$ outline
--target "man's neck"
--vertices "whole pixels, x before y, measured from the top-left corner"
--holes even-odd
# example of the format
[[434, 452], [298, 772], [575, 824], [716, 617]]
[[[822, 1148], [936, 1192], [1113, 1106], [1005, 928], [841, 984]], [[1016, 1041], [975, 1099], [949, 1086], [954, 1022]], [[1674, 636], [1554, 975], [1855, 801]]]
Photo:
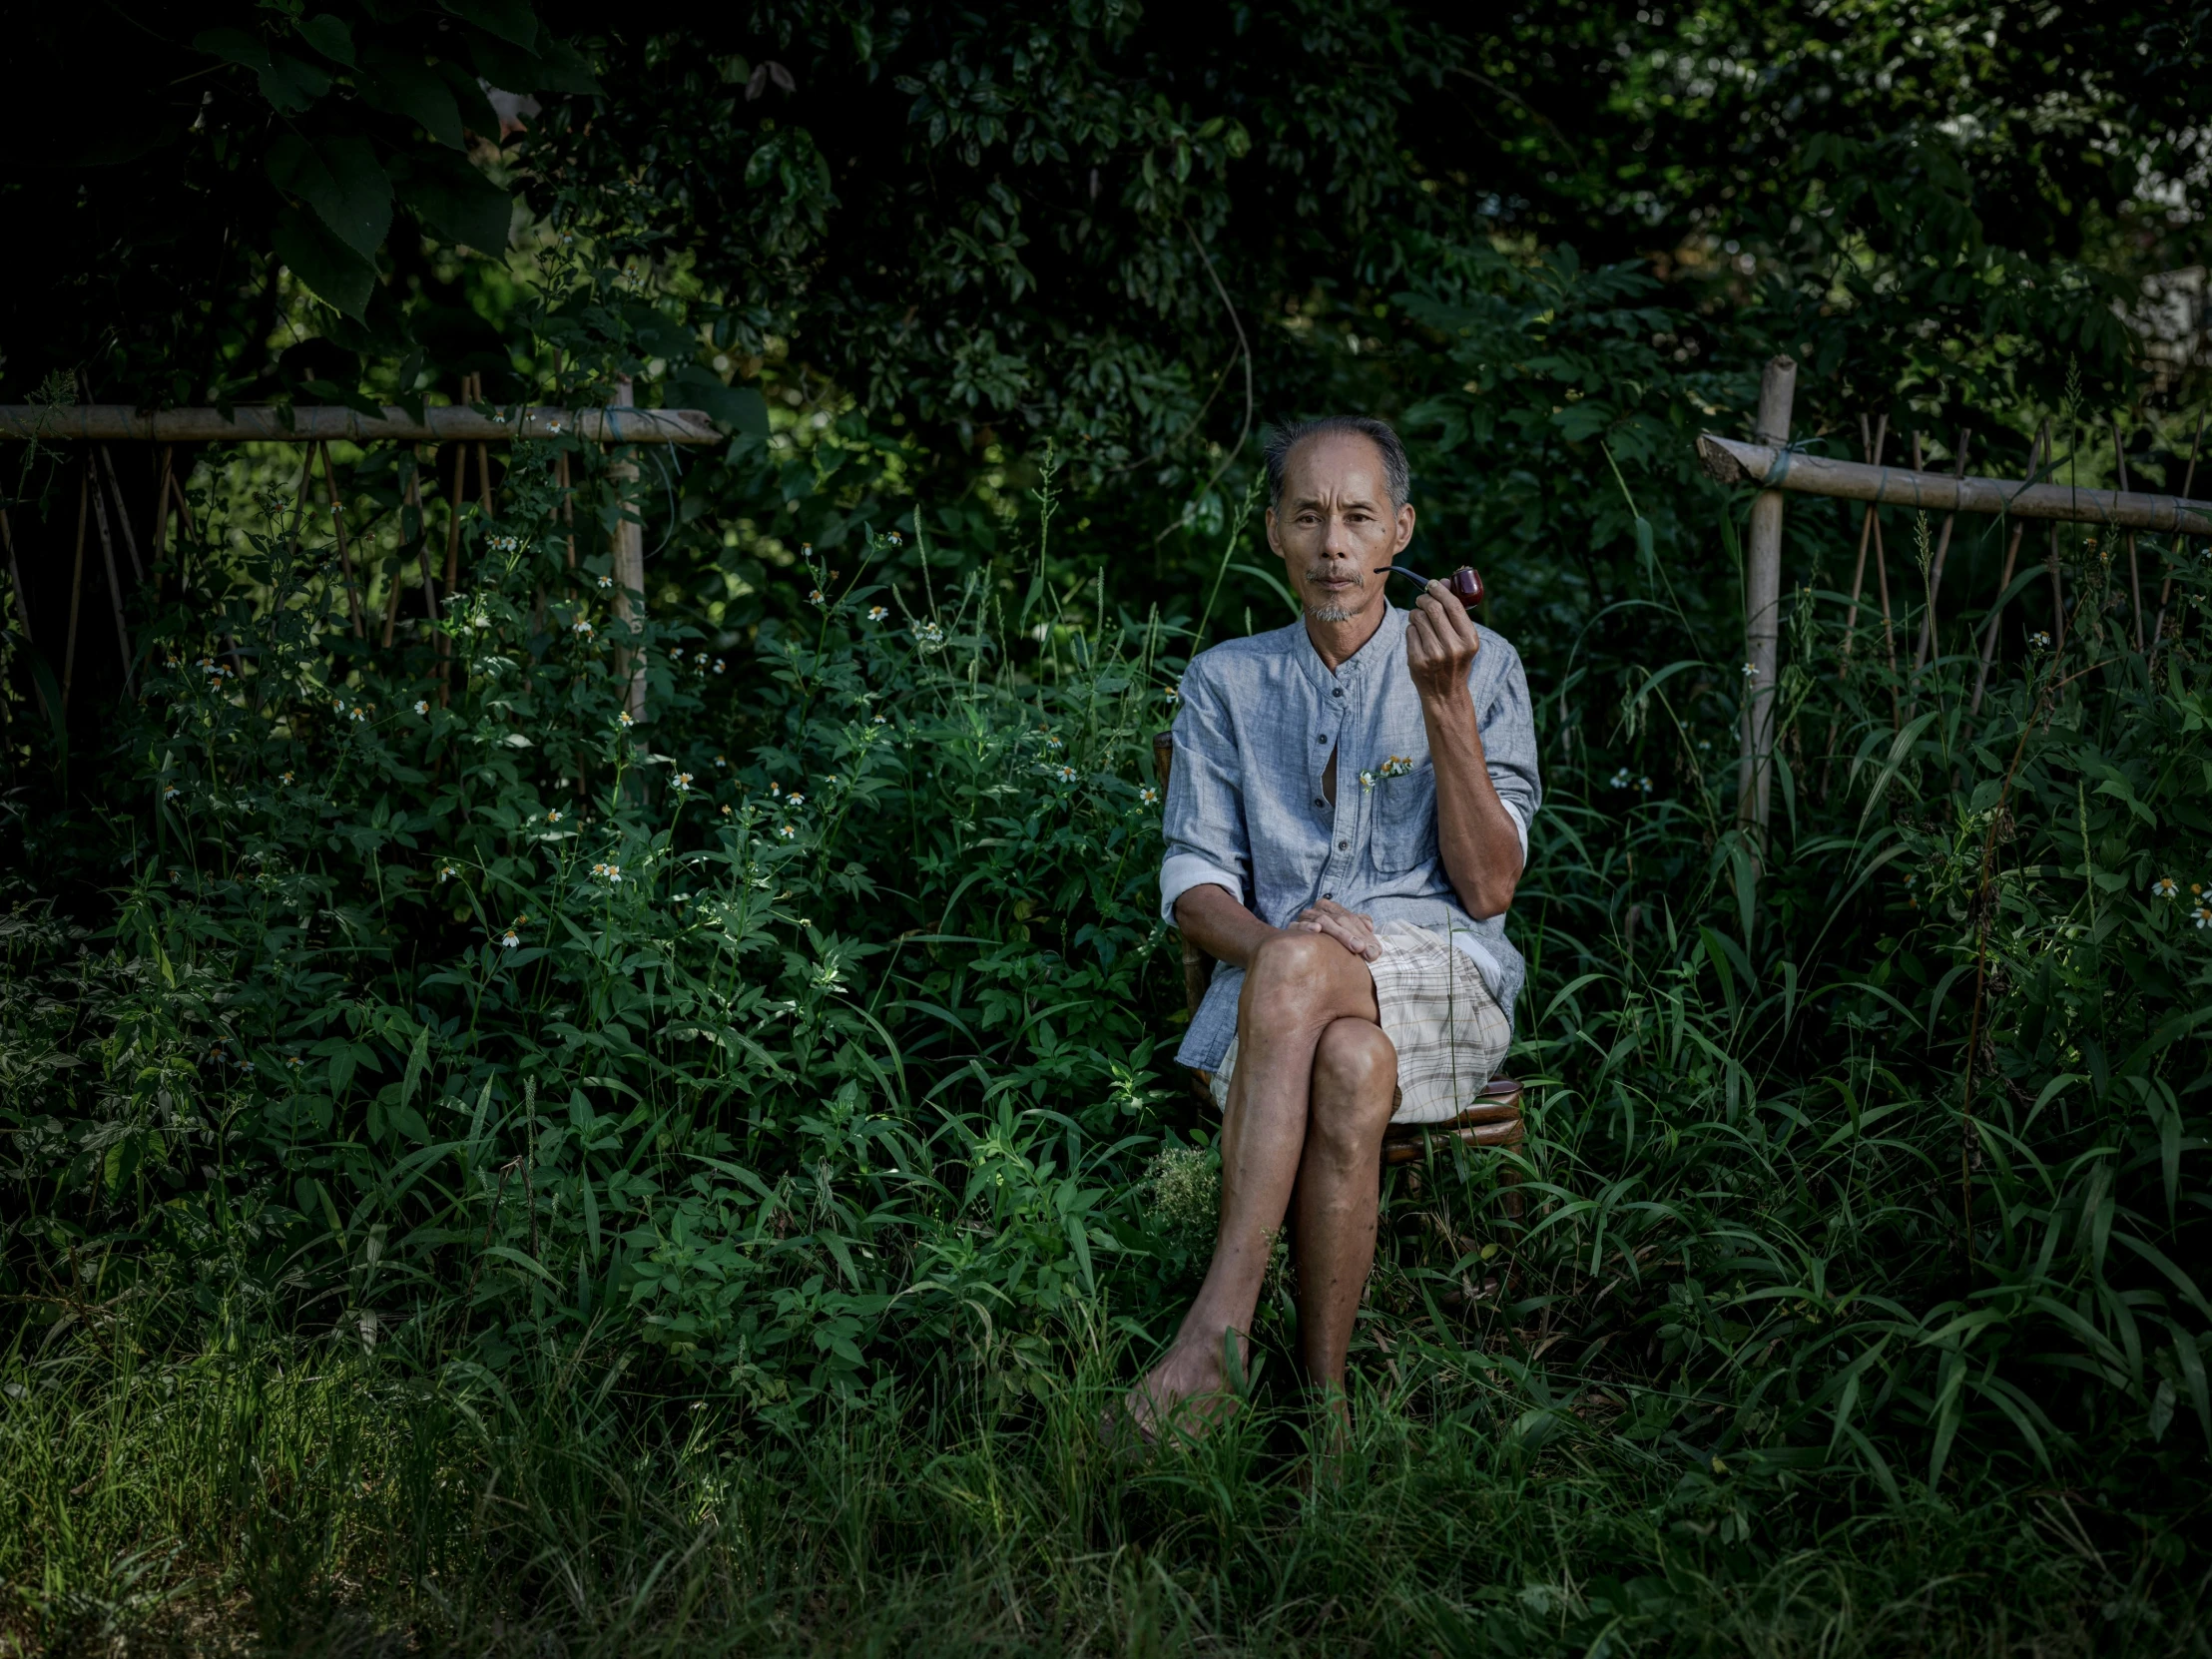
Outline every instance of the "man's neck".
[[1320, 658], [1333, 673], [1360, 651], [1378, 633], [1388, 607], [1386, 600], [1379, 593], [1371, 605], [1342, 621], [1323, 621], [1309, 612], [1304, 619], [1309, 638]]

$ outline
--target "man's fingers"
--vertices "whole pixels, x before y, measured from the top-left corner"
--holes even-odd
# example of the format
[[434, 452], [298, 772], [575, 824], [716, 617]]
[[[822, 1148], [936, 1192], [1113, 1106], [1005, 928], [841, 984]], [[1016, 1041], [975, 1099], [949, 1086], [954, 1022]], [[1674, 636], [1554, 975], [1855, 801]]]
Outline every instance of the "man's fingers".
[[1362, 937], [1359, 929], [1333, 916], [1309, 910], [1304, 924], [1313, 931], [1325, 934], [1365, 960], [1372, 960], [1380, 951], [1371, 939]]

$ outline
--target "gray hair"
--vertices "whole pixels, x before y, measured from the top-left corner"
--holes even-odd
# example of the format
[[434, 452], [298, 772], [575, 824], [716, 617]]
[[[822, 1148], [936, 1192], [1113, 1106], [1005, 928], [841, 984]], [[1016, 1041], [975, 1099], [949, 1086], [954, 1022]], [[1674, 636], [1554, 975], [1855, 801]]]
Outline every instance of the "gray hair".
[[1373, 442], [1380, 451], [1392, 510], [1403, 507], [1409, 498], [1410, 480], [1409, 467], [1404, 447], [1391, 426], [1382, 420], [1367, 416], [1336, 415], [1273, 426], [1264, 437], [1264, 452], [1271, 509], [1279, 506], [1289, 458], [1298, 445], [1311, 438], [1342, 434], [1363, 436]]

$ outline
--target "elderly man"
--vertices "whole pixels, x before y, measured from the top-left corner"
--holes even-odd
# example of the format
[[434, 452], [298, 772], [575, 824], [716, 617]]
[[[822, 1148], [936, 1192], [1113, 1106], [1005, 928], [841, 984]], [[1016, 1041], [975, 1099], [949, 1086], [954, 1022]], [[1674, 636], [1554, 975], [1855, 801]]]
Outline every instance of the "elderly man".
[[1171, 1350], [1129, 1394], [1124, 1408], [1147, 1437], [1173, 1422], [1199, 1427], [1226, 1402], [1227, 1343], [1244, 1344], [1278, 1229], [1292, 1213], [1303, 1360], [1342, 1423], [1348, 1343], [1375, 1254], [1382, 1140], [1391, 1121], [1446, 1121], [1473, 1103], [1504, 1054], [1524, 964], [1503, 933], [1540, 795], [1532, 714], [1522, 666], [1508, 641], [1473, 622], [1442, 582], [1430, 582], [1409, 611], [1389, 604], [1382, 572], [1414, 533], [1405, 454], [1393, 430], [1378, 420], [1338, 416], [1276, 431], [1268, 441], [1268, 537], [1305, 612], [1300, 623], [1203, 651], [1183, 678], [1161, 873], [1163, 914], [1220, 964], [1177, 1057], [1210, 1076], [1223, 1117], [1221, 1218], [1212, 1266]]

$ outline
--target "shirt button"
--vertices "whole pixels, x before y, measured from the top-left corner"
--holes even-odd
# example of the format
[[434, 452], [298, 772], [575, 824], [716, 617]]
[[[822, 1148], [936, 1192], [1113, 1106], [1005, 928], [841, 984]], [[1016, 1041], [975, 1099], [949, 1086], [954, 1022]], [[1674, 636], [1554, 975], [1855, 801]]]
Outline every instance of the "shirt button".
[[1327, 805], [1325, 798], [1316, 798], [1314, 804], [1317, 809], [1325, 809]]
[[1316, 737], [1317, 744], [1327, 744], [1329, 740], [1327, 734], [1321, 734]]
[[1334, 896], [1332, 892], [1326, 892], [1321, 896], [1327, 900], [1333, 900]]
[[1341, 698], [1345, 695], [1342, 687], [1333, 688], [1333, 696]]
[[1349, 839], [1341, 839], [1338, 844], [1340, 850], [1349, 850]]

